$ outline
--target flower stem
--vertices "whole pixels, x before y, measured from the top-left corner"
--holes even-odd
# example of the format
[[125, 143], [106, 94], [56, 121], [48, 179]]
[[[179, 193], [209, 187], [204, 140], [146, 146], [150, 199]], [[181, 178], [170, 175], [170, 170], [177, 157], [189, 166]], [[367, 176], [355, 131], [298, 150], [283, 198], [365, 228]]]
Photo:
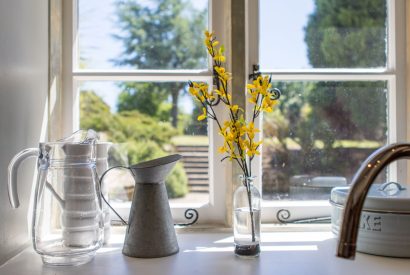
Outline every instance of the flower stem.
[[246, 177], [245, 179], [247, 192], [249, 208], [251, 220], [251, 226], [252, 242], [255, 242], [256, 240], [255, 231], [255, 227], [254, 214], [252, 204], [252, 198], [251, 187], [248, 179]]

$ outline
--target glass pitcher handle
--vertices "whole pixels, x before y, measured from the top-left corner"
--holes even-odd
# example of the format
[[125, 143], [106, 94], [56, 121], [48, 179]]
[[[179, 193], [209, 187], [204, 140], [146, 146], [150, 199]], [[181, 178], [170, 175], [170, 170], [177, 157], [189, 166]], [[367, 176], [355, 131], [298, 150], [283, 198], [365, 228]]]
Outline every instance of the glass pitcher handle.
[[19, 207], [20, 203], [19, 202], [17, 190], [17, 175], [18, 169], [20, 165], [26, 158], [31, 157], [38, 157], [40, 152], [38, 148], [29, 148], [20, 152], [13, 157], [9, 164], [8, 169], [8, 192], [10, 203], [11, 204], [13, 208], [15, 208]]

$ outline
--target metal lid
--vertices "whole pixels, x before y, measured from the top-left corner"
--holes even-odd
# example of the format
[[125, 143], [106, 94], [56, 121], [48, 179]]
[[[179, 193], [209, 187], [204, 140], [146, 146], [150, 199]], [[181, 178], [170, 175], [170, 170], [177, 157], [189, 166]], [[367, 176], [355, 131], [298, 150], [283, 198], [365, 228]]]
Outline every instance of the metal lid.
[[[400, 184], [395, 182], [390, 182], [382, 184], [373, 184], [370, 189], [367, 195], [363, 208], [363, 210], [373, 212], [380, 212], [405, 213], [410, 212], [410, 194], [409, 190]], [[349, 191], [350, 187], [337, 187], [332, 189], [330, 202], [334, 204], [344, 206], [346, 201], [347, 195]]]

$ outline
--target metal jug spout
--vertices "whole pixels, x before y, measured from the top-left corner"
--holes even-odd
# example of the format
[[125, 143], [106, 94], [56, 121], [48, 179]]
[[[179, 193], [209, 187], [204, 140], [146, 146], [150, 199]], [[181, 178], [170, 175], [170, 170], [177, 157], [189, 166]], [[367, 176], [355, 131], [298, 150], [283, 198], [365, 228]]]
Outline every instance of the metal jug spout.
[[171, 213], [169, 205], [167, 192], [164, 182], [166, 177], [170, 172], [176, 163], [182, 156], [177, 154], [137, 164], [130, 167], [135, 179], [135, 186], [134, 193], [123, 249], [123, 254], [133, 257], [144, 258], [152, 258], [168, 256], [177, 253], [179, 249]]
[[175, 165], [177, 161], [183, 157], [178, 154], [168, 156], [148, 161], [143, 162], [130, 166], [130, 169], [134, 175], [135, 183], [141, 184], [154, 183], [163, 183], [170, 172]]

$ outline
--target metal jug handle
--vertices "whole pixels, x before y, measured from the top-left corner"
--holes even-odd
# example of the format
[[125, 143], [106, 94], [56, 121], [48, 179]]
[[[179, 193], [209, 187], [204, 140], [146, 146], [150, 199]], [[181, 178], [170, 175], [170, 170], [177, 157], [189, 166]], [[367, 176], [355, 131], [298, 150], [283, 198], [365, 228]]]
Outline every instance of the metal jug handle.
[[11, 204], [13, 208], [18, 208], [20, 204], [19, 201], [17, 189], [17, 175], [18, 169], [20, 165], [26, 158], [35, 156], [38, 157], [41, 151], [37, 148], [29, 148], [20, 152], [13, 157], [9, 164], [8, 169], [8, 192], [10, 204]]
[[[128, 224], [119, 214], [108, 202], [104, 196], [101, 190], [102, 190], [102, 185], [103, 179], [107, 173], [113, 169], [118, 168], [122, 168], [130, 170], [131, 174], [135, 177], [134, 173], [130, 167], [122, 166], [114, 166], [104, 171], [99, 180], [100, 188], [100, 193], [103, 200], [121, 221], [124, 225], [128, 225]], [[173, 225], [180, 226], [189, 226], [194, 224], [198, 220], [199, 216], [197, 209], [189, 208], [185, 211], [184, 215], [187, 220], [191, 220], [187, 223], [177, 223]]]
[[114, 169], [119, 168], [127, 169], [134, 175], [132, 171], [129, 167], [123, 166], [114, 166], [104, 171], [99, 180], [100, 188], [100, 194], [102, 198], [104, 201], [108, 206], [115, 214], [121, 221], [123, 224], [124, 225], [128, 225], [128, 224], [119, 214], [108, 202], [104, 196], [102, 190], [102, 185], [103, 179], [108, 172]]

